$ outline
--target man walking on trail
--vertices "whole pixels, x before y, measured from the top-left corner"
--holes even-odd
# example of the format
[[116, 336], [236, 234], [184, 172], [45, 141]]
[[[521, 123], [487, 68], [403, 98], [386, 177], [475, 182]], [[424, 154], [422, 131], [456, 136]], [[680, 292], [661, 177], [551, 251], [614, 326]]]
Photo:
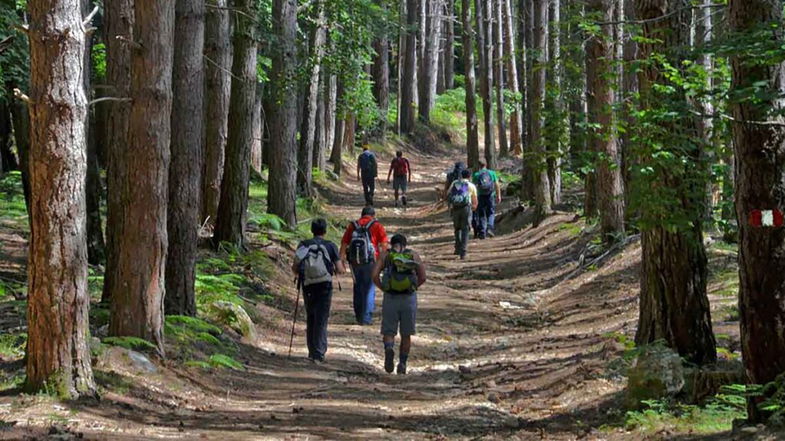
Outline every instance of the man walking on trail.
[[494, 236], [495, 206], [501, 202], [501, 191], [498, 177], [495, 171], [488, 169], [484, 163], [479, 162], [480, 170], [474, 173], [472, 180], [477, 189], [478, 205], [476, 212], [477, 218], [476, 226], [477, 230], [477, 238], [482, 239]]
[[395, 206], [398, 207], [399, 191], [401, 195], [401, 202], [404, 207], [407, 205], [406, 191], [409, 183], [411, 183], [411, 167], [408, 159], [404, 158], [402, 151], [397, 151], [396, 156], [392, 161], [388, 172], [387, 181], [388, 185], [390, 182], [390, 176], [393, 175], [393, 185], [395, 200]]
[[333, 290], [332, 279], [335, 274], [340, 274], [345, 271], [345, 267], [339, 256], [338, 250], [335, 244], [324, 239], [327, 229], [327, 222], [323, 219], [314, 219], [311, 225], [312, 239], [301, 241], [296, 250], [292, 270], [298, 276], [298, 289], [302, 288], [307, 317], [306, 336], [308, 351], [308, 358], [314, 362], [323, 362], [327, 349], [327, 327]]
[[445, 182], [444, 191], [445, 198], [447, 198], [451, 186], [453, 182], [460, 179], [462, 170], [467, 169], [466, 165], [462, 162], [458, 161], [459, 162], [455, 162], [453, 169], [447, 173]]
[[415, 252], [407, 248], [407, 238], [399, 233], [392, 237], [390, 250], [383, 252], [373, 269], [373, 281], [384, 293], [381, 330], [383, 340], [385, 356], [384, 367], [386, 372], [392, 373], [394, 365], [394, 344], [396, 335], [400, 332], [401, 339], [397, 374], [406, 374], [408, 357], [411, 349], [411, 336], [415, 334], [416, 328], [417, 296], [416, 291], [426, 280], [426, 272], [425, 267], [419, 255]]
[[369, 206], [373, 206], [373, 200], [375, 189], [375, 181], [377, 177], [377, 159], [375, 154], [369, 150], [368, 144], [363, 144], [363, 152], [358, 156], [357, 163], [357, 179], [362, 182], [365, 204]]
[[477, 189], [470, 179], [472, 175], [470, 169], [463, 169], [461, 172], [461, 178], [453, 182], [450, 186], [447, 195], [447, 201], [451, 208], [451, 213], [454, 227], [455, 241], [455, 254], [459, 256], [461, 260], [465, 259], [472, 215], [472, 212], [476, 210], [478, 205]]
[[388, 238], [383, 225], [376, 220], [374, 207], [363, 207], [361, 218], [349, 224], [343, 236], [339, 255], [351, 265], [354, 281], [353, 292], [353, 306], [357, 323], [363, 325], [371, 325], [375, 302], [375, 289], [372, 279], [372, 271], [375, 263], [379, 257], [381, 251], [385, 251], [388, 245]]

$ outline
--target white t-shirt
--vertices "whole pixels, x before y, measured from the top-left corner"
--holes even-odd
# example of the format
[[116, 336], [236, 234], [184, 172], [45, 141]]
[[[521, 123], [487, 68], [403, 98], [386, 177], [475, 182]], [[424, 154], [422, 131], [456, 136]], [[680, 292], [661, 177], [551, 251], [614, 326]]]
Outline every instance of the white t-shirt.
[[478, 192], [476, 186], [468, 179], [462, 179], [464, 178], [452, 182], [450, 189], [451, 188], [457, 183], [464, 183], [468, 184], [469, 194], [475, 198], [478, 196]]

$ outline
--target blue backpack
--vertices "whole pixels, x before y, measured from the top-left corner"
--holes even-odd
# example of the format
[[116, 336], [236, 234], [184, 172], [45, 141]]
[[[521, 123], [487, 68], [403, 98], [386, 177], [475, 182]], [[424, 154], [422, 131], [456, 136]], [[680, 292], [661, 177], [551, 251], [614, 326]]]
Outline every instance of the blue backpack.
[[480, 195], [489, 195], [493, 193], [495, 189], [494, 181], [489, 170], [484, 169], [479, 172], [477, 179], [477, 190]]

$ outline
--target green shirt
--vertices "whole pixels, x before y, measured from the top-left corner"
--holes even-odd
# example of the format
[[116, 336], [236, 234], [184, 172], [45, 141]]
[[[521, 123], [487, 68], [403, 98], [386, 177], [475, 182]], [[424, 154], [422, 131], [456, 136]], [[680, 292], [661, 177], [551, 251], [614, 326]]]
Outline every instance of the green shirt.
[[[479, 176], [481, 172], [486, 171], [488, 172], [493, 182], [495, 183], [499, 182], [498, 177], [495, 171], [485, 168], [479, 171], [475, 172], [474, 173], [472, 177], [472, 181], [475, 185], [479, 185]], [[494, 185], [494, 189], [491, 194], [495, 196], [495, 187]]]

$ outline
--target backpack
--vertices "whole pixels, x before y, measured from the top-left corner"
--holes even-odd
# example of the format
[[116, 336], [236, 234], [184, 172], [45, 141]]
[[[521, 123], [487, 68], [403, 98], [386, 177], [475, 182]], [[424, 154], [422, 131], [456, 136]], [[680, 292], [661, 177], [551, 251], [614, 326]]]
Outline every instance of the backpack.
[[384, 292], [395, 294], [407, 294], [412, 293], [416, 290], [418, 282], [416, 271], [418, 264], [414, 259], [413, 254], [410, 250], [405, 250], [401, 252], [390, 251], [387, 258], [386, 264], [382, 276], [382, 287]]
[[372, 220], [364, 226], [360, 225], [358, 221], [353, 222], [354, 228], [347, 250], [347, 259], [351, 265], [363, 265], [375, 262], [375, 249], [370, 236], [370, 228], [377, 220]]
[[365, 151], [360, 155], [358, 159], [363, 178], [364, 177], [377, 177], [377, 163], [375, 155], [369, 151]]
[[451, 171], [447, 173], [447, 181], [451, 183], [460, 179], [461, 179], [461, 173], [462, 169], [461, 169], [456, 168]]
[[392, 163], [393, 172], [395, 176], [407, 176], [409, 171], [409, 161], [404, 158], [395, 158]]
[[311, 243], [313, 244], [301, 246], [295, 253], [300, 260], [300, 269], [299, 273], [301, 286], [309, 286], [314, 284], [328, 282], [332, 281], [332, 266], [333, 264], [328, 251], [324, 244], [318, 243]]
[[471, 202], [471, 196], [469, 190], [469, 186], [467, 182], [461, 181], [455, 181], [452, 185], [448, 197], [448, 201], [452, 206], [454, 208], [462, 208], [468, 206]]
[[485, 169], [478, 173], [477, 181], [477, 185], [478, 193], [482, 195], [489, 195], [493, 193], [495, 189], [494, 181], [489, 170]]

